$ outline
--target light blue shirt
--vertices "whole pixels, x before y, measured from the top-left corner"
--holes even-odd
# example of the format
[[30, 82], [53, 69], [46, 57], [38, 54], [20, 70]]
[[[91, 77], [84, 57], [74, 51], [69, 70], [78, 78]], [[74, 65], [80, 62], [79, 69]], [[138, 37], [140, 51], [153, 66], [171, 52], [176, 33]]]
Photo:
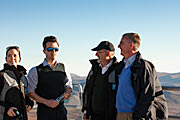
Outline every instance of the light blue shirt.
[[134, 62], [136, 58], [136, 54], [130, 57], [126, 60], [127, 59], [124, 59], [125, 67], [126, 68]]

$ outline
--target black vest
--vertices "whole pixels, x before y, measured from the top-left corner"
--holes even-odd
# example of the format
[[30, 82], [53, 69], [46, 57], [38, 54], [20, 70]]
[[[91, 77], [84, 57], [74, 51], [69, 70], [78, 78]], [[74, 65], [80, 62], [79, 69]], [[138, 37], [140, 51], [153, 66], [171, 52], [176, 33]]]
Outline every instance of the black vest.
[[105, 92], [105, 81], [106, 83], [105, 79], [106, 81], [105, 76], [105, 74], [102, 74], [102, 68], [100, 67], [98, 67], [97, 74], [96, 73], [96, 78], [94, 80], [93, 94], [92, 97], [92, 109], [94, 113], [99, 114], [104, 114], [105, 112], [105, 94], [108, 94], [106, 93]]
[[51, 68], [47, 65], [48, 66], [43, 66], [43, 64], [41, 64], [35, 68], [37, 68], [38, 77], [38, 81], [37, 88], [35, 90], [36, 94], [37, 94], [42, 97], [46, 99], [55, 99], [64, 93], [65, 89], [65, 85], [67, 81], [66, 73], [65, 72], [64, 65], [60, 63], [56, 63], [58, 64], [53, 68]]

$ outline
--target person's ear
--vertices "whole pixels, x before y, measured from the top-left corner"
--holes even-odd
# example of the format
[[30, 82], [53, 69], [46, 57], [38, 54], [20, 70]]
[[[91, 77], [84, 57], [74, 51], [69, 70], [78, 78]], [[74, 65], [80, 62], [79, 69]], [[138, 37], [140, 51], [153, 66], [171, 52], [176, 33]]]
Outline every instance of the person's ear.
[[110, 52], [108, 50], [107, 52], [107, 56], [110, 56]]
[[21, 61], [21, 57], [19, 55], [19, 63]]
[[44, 55], [45, 54], [45, 50], [43, 50]]
[[134, 48], [134, 43], [130, 43], [130, 47], [133, 48]]

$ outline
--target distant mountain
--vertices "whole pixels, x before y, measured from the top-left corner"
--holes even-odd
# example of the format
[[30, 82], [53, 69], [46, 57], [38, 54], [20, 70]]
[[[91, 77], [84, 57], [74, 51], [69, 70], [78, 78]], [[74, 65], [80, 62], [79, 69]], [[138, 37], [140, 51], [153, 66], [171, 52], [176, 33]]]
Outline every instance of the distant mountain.
[[162, 85], [167, 86], [180, 86], [180, 72], [176, 73], [164, 73], [158, 72], [158, 77], [162, 84]]
[[[180, 72], [176, 73], [171, 73], [159, 72], [157, 73], [159, 80], [160, 80], [162, 85], [167, 86], [180, 86]], [[75, 83], [76, 84], [85, 82], [86, 80], [86, 76], [80, 76], [76, 74], [72, 73], [71, 72], [71, 76], [74, 84]]]

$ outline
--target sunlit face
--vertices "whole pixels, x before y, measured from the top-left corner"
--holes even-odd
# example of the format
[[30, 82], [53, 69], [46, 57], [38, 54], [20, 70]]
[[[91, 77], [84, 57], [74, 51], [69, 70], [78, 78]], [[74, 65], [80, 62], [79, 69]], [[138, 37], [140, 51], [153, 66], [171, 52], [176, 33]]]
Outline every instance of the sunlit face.
[[10, 50], [9, 50], [6, 57], [6, 61], [8, 65], [13, 66], [13, 64], [16, 68], [21, 59], [17, 50], [16, 49], [12, 49]]
[[103, 49], [98, 51], [97, 50], [96, 55], [98, 58], [99, 63], [102, 63], [106, 61], [107, 54], [107, 50]]
[[51, 60], [49, 61], [57, 60], [58, 51], [57, 51], [54, 49], [51, 50], [53, 51], [48, 51], [47, 48], [59, 48], [58, 44], [55, 42], [47, 42], [46, 45], [46, 49], [42, 51], [44, 52], [46, 56], [46, 60], [48, 61]]
[[122, 38], [118, 46], [118, 49], [119, 47], [121, 51], [121, 55], [125, 57], [128, 56], [128, 55], [131, 50], [131, 43], [127, 40], [125, 36], [123, 37]]

